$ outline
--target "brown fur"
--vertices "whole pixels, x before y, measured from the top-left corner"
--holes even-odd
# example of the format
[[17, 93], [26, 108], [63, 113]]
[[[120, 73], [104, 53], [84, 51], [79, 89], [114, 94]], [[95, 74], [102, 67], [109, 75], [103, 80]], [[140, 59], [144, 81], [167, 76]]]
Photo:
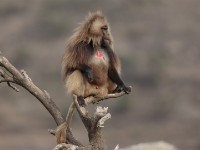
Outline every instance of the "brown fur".
[[[116, 86], [108, 77], [109, 59], [103, 64], [101, 63], [96, 63], [96, 58], [92, 58], [94, 51], [101, 49], [101, 43], [103, 36], [101, 32], [101, 27], [108, 26], [109, 39], [107, 40], [110, 46], [113, 47], [112, 40], [112, 34], [111, 36], [109, 25], [106, 19], [102, 14], [100, 11], [94, 13], [90, 13], [82, 25], [76, 29], [74, 33], [69, 40], [67, 44], [66, 51], [63, 57], [62, 66], [62, 75], [67, 87], [68, 93], [77, 95], [78, 96], [84, 96], [82, 97], [93, 96], [102, 97], [106, 95], [114, 90]], [[79, 70], [76, 68], [81, 64], [86, 64], [92, 68], [94, 80], [92, 83], [89, 83]], [[120, 69], [120, 65], [119, 60], [115, 54], [114, 56], [116, 61], [114, 65], [119, 74]], [[91, 46], [88, 45], [92, 42]]]
[[56, 135], [57, 142], [58, 144], [62, 143], [66, 143], [67, 131], [68, 130], [66, 130], [68, 126], [66, 121], [65, 123], [64, 121], [64, 123], [57, 127], [55, 137]]
[[[84, 97], [93, 96], [101, 98], [105, 96], [109, 93], [113, 92], [117, 85], [108, 77], [108, 70], [112, 62], [112, 67], [116, 68], [118, 75], [120, 72], [120, 63], [118, 58], [113, 51], [112, 56], [108, 55], [107, 51], [101, 48], [102, 40], [106, 40], [106, 41], [113, 50], [112, 36], [110, 32], [109, 24], [106, 19], [101, 12], [98, 11], [94, 13], [89, 13], [89, 14], [85, 21], [75, 31], [68, 41], [65, 54], [64, 54], [62, 62], [62, 76], [66, 86], [68, 93], [73, 94]], [[59, 126], [56, 131], [57, 143], [67, 143], [67, 136], [66, 131], [69, 127], [75, 107], [72, 103], [69, 110], [67, 117], [65, 122]], [[81, 64], [85, 64], [89, 66], [92, 70], [93, 76], [93, 81], [89, 82], [83, 74], [78, 68]], [[106, 25], [108, 28], [107, 32], [108, 36], [104, 38], [101, 28]], [[104, 56], [103, 60], [96, 57], [96, 52], [98, 51], [102, 52], [103, 56]]]

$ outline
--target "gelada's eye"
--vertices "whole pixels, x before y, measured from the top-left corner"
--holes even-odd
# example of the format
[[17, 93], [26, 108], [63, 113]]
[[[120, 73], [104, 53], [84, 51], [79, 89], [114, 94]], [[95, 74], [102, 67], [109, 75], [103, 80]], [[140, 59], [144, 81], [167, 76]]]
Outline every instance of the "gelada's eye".
[[108, 26], [103, 26], [102, 29], [104, 30], [108, 30]]

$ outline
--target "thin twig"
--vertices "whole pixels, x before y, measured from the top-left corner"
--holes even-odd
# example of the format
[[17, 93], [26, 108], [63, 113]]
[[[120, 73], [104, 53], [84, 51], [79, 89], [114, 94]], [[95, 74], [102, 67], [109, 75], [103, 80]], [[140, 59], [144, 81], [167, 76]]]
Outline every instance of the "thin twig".
[[68, 110], [68, 112], [66, 118], [66, 122], [68, 126], [70, 126], [72, 119], [75, 108], [76, 107], [74, 102], [73, 101]]
[[[108, 99], [120, 97], [126, 95], [126, 93], [122, 91], [123, 92], [117, 93], [113, 93], [109, 94], [106, 96], [102, 98], [90, 97], [85, 98], [85, 102], [86, 104], [95, 103], [99, 103], [101, 101]], [[130, 85], [129, 87], [132, 89], [132, 88]]]
[[77, 110], [80, 116], [80, 117], [85, 118], [89, 117], [86, 115], [88, 114], [85, 108], [80, 106], [78, 103], [77, 98], [77, 96], [75, 95], [73, 95], [73, 99]]
[[11, 82], [7, 82], [8, 86], [11, 87], [14, 91], [19, 92], [20, 90], [16, 87], [11, 84]]
[[17, 92], [19, 92], [19, 89], [10, 83], [15, 83], [14, 79], [12, 78], [14, 77], [10, 77], [4, 70], [0, 69], [0, 76], [4, 79], [0, 79], [0, 83], [7, 82], [7, 85]]

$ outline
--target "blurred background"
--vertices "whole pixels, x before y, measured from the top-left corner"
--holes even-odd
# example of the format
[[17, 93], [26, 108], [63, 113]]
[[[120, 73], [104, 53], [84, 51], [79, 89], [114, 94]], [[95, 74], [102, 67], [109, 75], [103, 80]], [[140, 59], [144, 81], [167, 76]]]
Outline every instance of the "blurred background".
[[[66, 95], [60, 75], [60, 70], [61, 58], [64, 52], [67, 38], [73, 33], [73, 31], [84, 18], [89, 11], [102, 10], [103, 14], [107, 17], [110, 23], [115, 42], [115, 50], [122, 62], [122, 76], [126, 84], [133, 86], [133, 93], [114, 100], [107, 100], [99, 105], [108, 106], [113, 118], [107, 122], [104, 129], [104, 135], [109, 149], [114, 149], [115, 145], [118, 144], [123, 147], [144, 142], [151, 142], [163, 140], [172, 144], [183, 150], [200, 150], [200, 50], [200, 0], [194, 0], [83, 0], [1, 0], [0, 5], [0, 49], [5, 56], [19, 69], [25, 69], [33, 82], [41, 88], [47, 90], [65, 115], [71, 101], [71, 97]], [[56, 127], [54, 120], [50, 115], [36, 99], [25, 90], [21, 88], [20, 92], [16, 93], [5, 84], [0, 84], [0, 149], [9, 150], [45, 150], [52, 149], [55, 145], [55, 137], [49, 134], [47, 129]], [[86, 145], [88, 142], [87, 133], [76, 113], [73, 120], [72, 127], [74, 135]]]

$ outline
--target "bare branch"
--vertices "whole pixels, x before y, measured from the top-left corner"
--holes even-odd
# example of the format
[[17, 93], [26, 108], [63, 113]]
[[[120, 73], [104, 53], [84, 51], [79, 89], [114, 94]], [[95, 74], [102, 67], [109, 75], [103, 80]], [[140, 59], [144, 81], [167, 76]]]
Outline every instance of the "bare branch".
[[108, 107], [97, 107], [96, 111], [93, 116], [94, 117], [90, 117], [89, 118], [88, 113], [84, 107], [82, 107], [78, 104], [77, 97], [78, 96], [74, 96], [74, 102], [79, 115], [88, 132], [89, 139], [90, 143], [89, 145], [81, 148], [79, 149], [86, 150], [100, 149], [105, 150], [106, 148], [106, 147], [103, 136], [101, 130], [103, 126], [104, 122], [110, 118], [112, 118], [111, 117], [110, 113], [107, 113]]
[[[48, 96], [33, 83], [24, 70], [18, 71], [6, 58], [1, 55], [0, 56], [0, 65], [8, 71], [13, 77], [14, 78], [5, 78], [5, 80], [9, 80], [9, 82], [13, 81], [12, 82], [19, 85], [23, 87], [27, 90], [38, 99], [49, 112], [52, 116], [58, 125], [64, 122], [64, 119], [59, 109], [51, 98], [51, 97]], [[6, 77], [5, 73], [4, 72], [3, 76]], [[9, 86], [14, 87], [9, 84]]]
[[0, 76], [4, 79], [0, 79], [0, 83], [7, 82], [7, 85], [17, 92], [19, 92], [19, 89], [11, 84], [11, 83], [15, 83], [14, 79], [12, 78], [14, 77], [10, 77], [4, 70], [0, 69]]
[[68, 112], [66, 118], [66, 122], [68, 126], [70, 126], [73, 115], [75, 108], [76, 107], [74, 102], [73, 101], [68, 110]]
[[77, 110], [80, 117], [83, 123], [88, 131], [88, 133], [91, 127], [91, 123], [92, 123], [91, 119], [88, 115], [88, 114], [87, 110], [83, 107], [80, 106], [77, 100], [77, 96], [75, 95], [73, 95], [73, 99]]
[[[0, 70], [0, 75], [3, 79], [0, 82], [0, 83], [5, 82], [7, 82], [10, 87], [17, 91], [18, 91], [18, 89], [9, 83], [14, 83], [21, 86], [31, 93], [31, 94], [37, 98], [53, 117], [57, 125], [59, 125], [65, 122], [65, 120], [56, 104], [55, 103], [50, 96], [49, 93], [44, 90], [42, 90], [35, 85], [32, 81], [31, 79], [24, 70], [19, 71], [19, 70], [14, 67], [4, 56], [3, 58], [1, 51], [0, 54], [0, 66], [5, 69], [5, 71], [1, 69]], [[68, 142], [72, 144], [79, 145], [81, 145], [80, 142], [75, 139], [72, 134], [70, 129], [68, 129], [66, 135], [67, 133]], [[9, 74], [5, 72], [8, 71], [11, 76], [7, 75]], [[53, 135], [53, 131], [49, 133], [52, 133]]]
[[17, 78], [15, 79], [20, 79], [20, 81], [23, 77], [21, 73], [19, 73], [21, 72], [17, 70], [6, 58], [1, 55], [0, 56], [0, 66], [2, 66], [4, 68], [15, 77]]
[[[122, 91], [123, 92], [117, 93], [113, 93], [109, 94], [106, 96], [102, 98], [90, 97], [85, 98], [85, 103], [87, 104], [94, 103], [98, 103], [99, 102], [107, 99], [120, 97], [125, 95], [126, 93]], [[132, 89], [131, 85], [130, 88]]]
[[87, 117], [88, 113], [84, 107], [82, 107], [78, 104], [77, 97], [76, 95], [73, 95], [73, 99], [77, 110], [78, 112], [81, 117], [85, 118], [89, 117], [88, 116]]
[[13, 86], [10, 82], [7, 82], [8, 86], [12, 88], [14, 91], [19, 92], [20, 91], [17, 87]]
[[5, 79], [0, 79], [0, 83], [7, 82], [13, 82], [14, 83], [13, 79], [11, 78], [3, 78]]

